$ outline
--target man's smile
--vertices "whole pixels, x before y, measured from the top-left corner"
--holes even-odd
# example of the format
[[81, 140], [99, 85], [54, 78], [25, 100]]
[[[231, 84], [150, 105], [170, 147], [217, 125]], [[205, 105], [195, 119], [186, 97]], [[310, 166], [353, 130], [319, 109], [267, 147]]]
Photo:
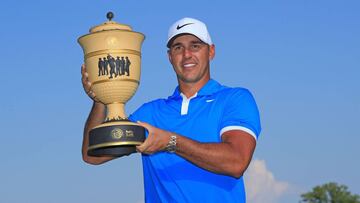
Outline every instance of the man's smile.
[[182, 67], [186, 68], [190, 68], [195, 66], [197, 64], [193, 63], [187, 63], [182, 65], [184, 66]]

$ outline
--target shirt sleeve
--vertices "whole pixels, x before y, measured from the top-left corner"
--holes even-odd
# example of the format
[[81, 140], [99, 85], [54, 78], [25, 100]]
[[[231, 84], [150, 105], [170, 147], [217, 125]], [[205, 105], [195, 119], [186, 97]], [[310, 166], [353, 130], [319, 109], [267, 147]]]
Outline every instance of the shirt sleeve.
[[139, 121], [148, 122], [151, 120], [151, 110], [150, 106], [152, 106], [148, 103], [146, 103], [144, 104], [130, 115], [129, 118], [130, 121], [135, 122]]
[[249, 90], [241, 88], [235, 88], [230, 94], [227, 98], [220, 126], [220, 135], [228, 131], [233, 130], [241, 130], [246, 132], [253, 136], [257, 140], [261, 130], [259, 111], [254, 98]]

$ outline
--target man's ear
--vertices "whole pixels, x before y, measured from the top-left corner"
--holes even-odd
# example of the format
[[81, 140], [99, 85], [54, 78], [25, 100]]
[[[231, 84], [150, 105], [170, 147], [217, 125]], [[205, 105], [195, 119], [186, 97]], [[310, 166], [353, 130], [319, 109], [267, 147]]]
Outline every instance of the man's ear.
[[215, 45], [213, 44], [214, 45], [210, 45], [209, 48], [209, 60], [212, 60], [215, 56]]
[[170, 51], [170, 49], [168, 49], [167, 52], [170, 63], [172, 64], [172, 59]]

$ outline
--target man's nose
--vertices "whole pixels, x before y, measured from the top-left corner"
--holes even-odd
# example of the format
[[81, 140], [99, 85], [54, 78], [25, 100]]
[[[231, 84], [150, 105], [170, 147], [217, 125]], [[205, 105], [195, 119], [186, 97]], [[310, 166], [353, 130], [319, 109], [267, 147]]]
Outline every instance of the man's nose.
[[183, 52], [183, 56], [186, 58], [191, 58], [192, 54], [192, 52], [189, 47], [185, 47]]

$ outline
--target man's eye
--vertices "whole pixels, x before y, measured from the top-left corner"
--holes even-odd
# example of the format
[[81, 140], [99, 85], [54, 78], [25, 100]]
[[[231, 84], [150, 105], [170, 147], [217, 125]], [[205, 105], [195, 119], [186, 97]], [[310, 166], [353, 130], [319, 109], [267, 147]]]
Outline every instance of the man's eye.
[[193, 50], [197, 50], [201, 48], [201, 45], [199, 44], [193, 44], [192, 47]]
[[183, 50], [183, 47], [181, 46], [176, 46], [172, 47], [172, 50], [176, 52], [179, 52]]

